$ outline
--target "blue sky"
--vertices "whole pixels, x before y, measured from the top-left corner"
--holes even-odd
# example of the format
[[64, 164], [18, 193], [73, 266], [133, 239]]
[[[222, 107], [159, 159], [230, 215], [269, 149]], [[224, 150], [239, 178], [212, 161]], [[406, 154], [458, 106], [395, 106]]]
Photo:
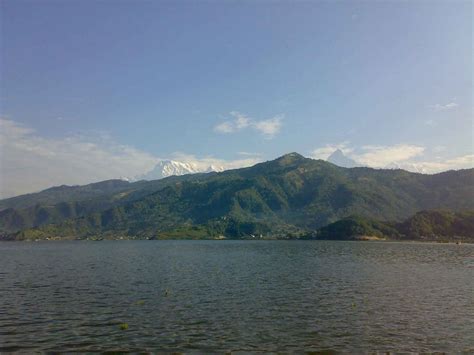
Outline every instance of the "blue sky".
[[278, 1], [95, 1], [89, 0], [47, 1], [1, 0], [1, 101], [2, 133], [1, 196], [8, 196], [62, 183], [81, 183], [119, 176], [132, 176], [150, 169], [158, 159], [176, 159], [204, 165], [212, 162], [228, 167], [246, 165], [294, 151], [310, 157], [324, 158], [337, 147], [365, 166], [384, 167], [393, 163], [407, 169], [432, 172], [473, 166], [472, 49], [472, 3], [468, 1], [314, 1], [300, 2]]

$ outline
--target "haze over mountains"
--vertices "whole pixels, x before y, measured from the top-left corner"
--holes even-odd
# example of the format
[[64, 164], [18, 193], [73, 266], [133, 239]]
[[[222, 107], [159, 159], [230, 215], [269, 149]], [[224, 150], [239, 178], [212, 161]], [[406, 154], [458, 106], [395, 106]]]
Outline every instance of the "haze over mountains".
[[296, 153], [290, 153], [277, 159], [241, 169], [167, 177], [159, 180], [130, 182], [114, 180], [82, 186], [63, 186], [52, 188], [36, 194], [25, 195], [0, 201], [0, 227], [3, 232], [15, 238], [85, 238], [93, 236], [146, 238], [199, 235], [200, 237], [222, 235], [238, 237], [255, 234], [284, 236], [294, 233], [308, 233], [330, 223], [355, 215], [365, 218], [386, 221], [401, 221], [422, 210], [441, 209], [456, 211], [474, 210], [474, 169], [451, 171], [433, 175], [416, 174], [401, 170], [389, 170], [365, 168], [343, 168], [325, 161], [306, 158]]

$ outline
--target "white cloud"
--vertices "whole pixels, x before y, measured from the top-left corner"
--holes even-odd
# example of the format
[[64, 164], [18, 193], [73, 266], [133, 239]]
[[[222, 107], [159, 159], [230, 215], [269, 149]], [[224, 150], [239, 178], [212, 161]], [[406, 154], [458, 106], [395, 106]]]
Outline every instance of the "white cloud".
[[220, 133], [228, 134], [238, 132], [245, 129], [250, 128], [255, 130], [262, 134], [266, 138], [271, 139], [277, 134], [278, 134], [282, 126], [282, 121], [285, 115], [278, 115], [266, 120], [255, 120], [241, 113], [236, 111], [231, 111], [230, 115], [232, 119], [224, 121], [214, 126], [214, 131]]
[[125, 176], [130, 176], [144, 172], [154, 166], [158, 159], [150, 154], [129, 146], [118, 144], [106, 136], [96, 137], [74, 136], [63, 138], [45, 138], [38, 135], [34, 130], [11, 120], [0, 119], [0, 197], [6, 197], [39, 190], [60, 184], [82, 184]]
[[449, 169], [451, 169], [470, 168], [474, 166], [474, 154], [467, 154], [469, 155], [465, 155], [449, 159], [445, 161], [445, 166], [449, 166]]
[[281, 129], [283, 116], [281, 115], [280, 115], [273, 118], [265, 120], [257, 121], [253, 123], [253, 127], [267, 138], [271, 138], [275, 136], [280, 130]]
[[236, 129], [236, 127], [231, 123], [233, 122], [225, 121], [215, 126], [214, 129], [216, 132], [223, 133], [233, 133]]
[[[117, 178], [139, 176], [151, 170], [161, 159], [153, 155], [130, 146], [119, 144], [106, 134], [84, 136], [79, 135], [62, 138], [46, 138], [41, 136], [31, 128], [20, 124], [14, 121], [0, 118], [0, 199], [21, 194], [38, 191], [50, 187], [64, 184], [71, 185], [77, 185]], [[230, 169], [253, 165], [261, 160], [258, 154], [235, 160], [227, 160], [215, 158], [211, 156], [200, 158], [193, 155], [181, 153], [174, 153], [173, 158], [180, 161], [188, 163], [202, 170], [206, 170], [211, 166]]]
[[458, 107], [459, 106], [458, 104], [454, 102], [451, 102], [447, 104], [436, 104], [431, 106], [434, 111], [445, 111], [454, 109]]
[[410, 162], [400, 164], [399, 167], [406, 170], [411, 171], [423, 173], [437, 173], [449, 170], [469, 169], [474, 167], [474, 154], [470, 154], [446, 159], [439, 158], [439, 157], [432, 161], [422, 161], [410, 163]]
[[248, 127], [250, 124], [250, 118], [236, 111], [233, 111], [229, 113], [235, 118], [235, 125], [238, 130]]
[[335, 144], [328, 144], [313, 150], [310, 155], [313, 159], [326, 159], [335, 151], [339, 149], [348, 157], [352, 159], [361, 165], [376, 167], [384, 167], [389, 164], [398, 163], [412, 158], [418, 156], [424, 152], [424, 147], [407, 144], [401, 144], [389, 146], [371, 146], [369, 145], [356, 149], [350, 146], [348, 141]]
[[407, 144], [397, 144], [399, 145], [387, 146], [363, 146], [362, 149], [363, 152], [357, 156], [355, 160], [362, 164], [374, 167], [384, 167], [390, 164], [402, 162], [421, 155], [424, 153], [425, 148], [420, 146]]
[[[329, 144], [313, 150], [310, 156], [316, 159], [327, 159], [335, 150], [340, 149], [349, 158], [353, 160], [361, 166], [367, 166], [377, 168], [399, 168], [414, 172], [429, 173], [436, 173], [448, 170], [465, 169], [474, 167], [474, 155], [471, 154], [455, 157], [427, 156], [428, 151], [424, 146], [409, 144], [399, 144], [387, 146], [382, 146], [370, 145], [359, 147], [351, 147], [348, 142], [344, 142], [337, 144]], [[447, 148], [443, 146], [435, 146], [430, 151], [434, 153], [439, 153], [446, 152]]]

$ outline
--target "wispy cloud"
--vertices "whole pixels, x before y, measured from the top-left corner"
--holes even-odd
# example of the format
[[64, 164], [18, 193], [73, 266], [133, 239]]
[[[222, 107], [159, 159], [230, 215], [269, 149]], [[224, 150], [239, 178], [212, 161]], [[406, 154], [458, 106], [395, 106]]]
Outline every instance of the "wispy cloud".
[[419, 161], [406, 161], [390, 166], [392, 168], [398, 168], [414, 172], [425, 173], [436, 173], [451, 170], [468, 169], [474, 167], [474, 154], [469, 154], [456, 157], [445, 159], [438, 157], [432, 160], [428, 161], [423, 160]]
[[405, 164], [401, 164], [400, 167], [401, 168], [408, 170], [426, 173], [435, 173], [450, 170], [468, 169], [474, 167], [474, 154], [467, 154], [469, 155], [464, 155], [447, 159], [438, 159], [431, 161], [423, 161]]
[[231, 111], [229, 114], [232, 118], [218, 124], [214, 128], [214, 130], [219, 133], [232, 133], [237, 132], [246, 128], [251, 125], [251, 119], [247, 116], [239, 112], [235, 111]]
[[262, 153], [252, 152], [241, 151], [237, 153], [238, 155], [243, 156], [247, 156], [260, 157]]
[[214, 127], [214, 131], [220, 133], [232, 133], [236, 131], [236, 127], [230, 121], [226, 121], [218, 124]]
[[451, 103], [443, 104], [436, 104], [431, 106], [431, 108], [435, 111], [443, 111], [452, 110], [458, 107], [459, 106], [458, 104], [454, 102], [449, 102]]
[[270, 139], [274, 137], [281, 129], [284, 115], [278, 115], [268, 119], [262, 120], [257, 120], [253, 119], [246, 115], [236, 111], [233, 111], [228, 114], [232, 117], [231, 118], [218, 124], [214, 127], [214, 131], [220, 133], [226, 134], [238, 132], [248, 128], [255, 130], [262, 134], [265, 138]]
[[[128, 145], [124, 145], [117, 142], [105, 133], [85, 135], [77, 135], [60, 138], [45, 138], [33, 129], [12, 120], [0, 118], [0, 199], [21, 194], [38, 191], [50, 187], [64, 184], [71, 185], [77, 185], [110, 179], [138, 176], [150, 171], [162, 158]], [[174, 153], [170, 158], [191, 164], [201, 170], [205, 170], [212, 166], [224, 169], [238, 168], [253, 165], [261, 161], [261, 156], [257, 153], [253, 153], [235, 160], [228, 160], [216, 158], [212, 156], [198, 157], [192, 154]]]
[[129, 146], [120, 144], [105, 136], [98, 137], [74, 136], [62, 138], [46, 138], [39, 135], [32, 129], [11, 120], [0, 119], [0, 198], [35, 191], [59, 184], [82, 184], [125, 176], [131, 176], [148, 170], [155, 165], [158, 159], [150, 154]]
[[376, 167], [384, 167], [390, 164], [406, 161], [415, 157], [422, 155], [425, 150], [425, 148], [421, 146], [408, 144], [396, 144], [398, 145], [386, 146], [364, 146], [361, 148], [362, 152], [357, 156], [355, 160], [366, 165]]
[[251, 119], [245, 115], [240, 113], [236, 111], [234, 111], [230, 113], [235, 119], [235, 127], [239, 130], [249, 127], [251, 123]]
[[270, 138], [274, 137], [280, 130], [282, 125], [283, 115], [279, 115], [274, 117], [270, 119], [265, 120], [257, 121], [253, 123], [253, 128], [262, 133], [265, 137]]

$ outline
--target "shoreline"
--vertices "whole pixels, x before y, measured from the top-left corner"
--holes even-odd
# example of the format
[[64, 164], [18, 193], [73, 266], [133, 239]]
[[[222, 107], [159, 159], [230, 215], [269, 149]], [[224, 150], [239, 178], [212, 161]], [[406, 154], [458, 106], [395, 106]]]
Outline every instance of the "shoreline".
[[26, 240], [0, 240], [0, 242], [14, 242], [27, 243], [50, 242], [109, 242], [116, 241], [120, 242], [139, 241], [157, 242], [158, 241], [207, 241], [226, 242], [224, 241], [255, 242], [282, 241], [301, 242], [342, 242], [367, 243], [411, 243], [436, 244], [457, 245], [461, 245], [465, 244], [474, 245], [474, 241], [467, 241], [463, 240], [459, 241], [447, 241], [425, 240], [407, 240], [385, 239], [315, 239], [293, 238], [261, 238], [257, 239], [241, 238], [228, 238], [224, 239], [206, 238], [197, 239], [187, 238], [161, 239], [130, 238], [104, 239], [67, 239], [64, 238], [60, 239], [48, 239]]

